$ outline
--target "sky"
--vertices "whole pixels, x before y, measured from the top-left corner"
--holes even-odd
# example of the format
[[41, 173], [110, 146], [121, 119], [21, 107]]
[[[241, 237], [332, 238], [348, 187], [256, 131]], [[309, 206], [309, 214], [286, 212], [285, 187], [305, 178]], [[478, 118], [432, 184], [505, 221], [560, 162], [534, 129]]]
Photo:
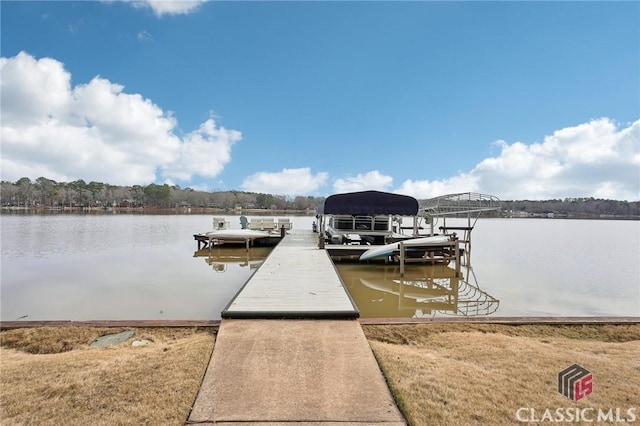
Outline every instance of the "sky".
[[1, 179], [7, 181], [44, 176], [64, 183], [80, 179], [119, 185], [167, 184], [207, 191], [237, 190], [291, 196], [320, 196], [371, 189], [410, 195], [420, 199], [458, 192], [480, 192], [507, 200], [588, 197], [640, 201], [640, 2], [530, 2], [244, 1], [0, 1], [0, 95]]

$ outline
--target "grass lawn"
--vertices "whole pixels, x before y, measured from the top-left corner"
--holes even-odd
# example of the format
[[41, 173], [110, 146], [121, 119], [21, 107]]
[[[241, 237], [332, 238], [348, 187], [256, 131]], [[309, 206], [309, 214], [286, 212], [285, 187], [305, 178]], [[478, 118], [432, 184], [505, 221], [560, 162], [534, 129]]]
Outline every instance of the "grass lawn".
[[134, 338], [153, 340], [153, 345], [132, 347], [131, 342], [105, 347], [89, 347], [88, 343], [102, 335], [116, 333], [121, 329], [82, 327], [43, 327], [5, 331], [0, 334], [0, 421], [2, 425], [182, 425], [188, 416], [208, 363], [213, 346], [215, 329], [164, 328], [137, 329]]
[[[411, 425], [515, 424], [517, 410], [522, 407], [533, 408], [540, 418], [545, 408], [626, 408], [640, 406], [640, 325], [578, 325], [574, 326], [450, 324], [387, 325], [362, 326], [402, 412]], [[0, 332], [0, 424], [5, 425], [109, 425], [130, 424], [183, 425], [195, 399], [214, 344], [216, 328], [137, 328], [134, 339], [150, 339], [154, 344], [132, 348], [131, 342], [105, 347], [89, 347], [88, 343], [101, 335], [115, 333], [123, 329], [65, 326], [9, 330]], [[557, 373], [575, 362], [593, 373], [593, 393], [579, 402], [573, 402], [557, 392]], [[523, 415], [530, 416], [532, 411], [523, 411]]]
[[[636, 416], [640, 419], [640, 325], [581, 325], [569, 326], [523, 325], [416, 324], [397, 326], [363, 326], [364, 330], [398, 404], [410, 425], [504, 425], [518, 423], [517, 412], [521, 407], [520, 420], [542, 419], [546, 409], [550, 409], [555, 420], [560, 419], [555, 409], [562, 408], [561, 414], [567, 421], [571, 412], [576, 417], [576, 408], [595, 408], [584, 413], [587, 421], [597, 415], [597, 409], [622, 408], [621, 418], [633, 419], [627, 415], [627, 408], [636, 407]], [[593, 373], [593, 393], [577, 403], [557, 392], [558, 372], [576, 363]]]

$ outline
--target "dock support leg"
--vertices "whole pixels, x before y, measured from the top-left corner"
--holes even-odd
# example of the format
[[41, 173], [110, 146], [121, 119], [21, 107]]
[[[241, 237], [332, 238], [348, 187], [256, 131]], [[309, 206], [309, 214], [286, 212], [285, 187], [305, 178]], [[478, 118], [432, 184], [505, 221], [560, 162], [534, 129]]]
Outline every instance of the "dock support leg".
[[322, 250], [326, 249], [325, 248], [324, 235], [324, 230], [323, 215], [318, 218], [319, 223], [318, 228], [318, 248]]
[[404, 276], [405, 268], [405, 247], [403, 242], [399, 242], [400, 254], [400, 276], [402, 277]]
[[456, 277], [461, 277], [460, 253], [460, 250], [458, 240], [456, 239], [453, 247], [455, 252], [456, 272]]

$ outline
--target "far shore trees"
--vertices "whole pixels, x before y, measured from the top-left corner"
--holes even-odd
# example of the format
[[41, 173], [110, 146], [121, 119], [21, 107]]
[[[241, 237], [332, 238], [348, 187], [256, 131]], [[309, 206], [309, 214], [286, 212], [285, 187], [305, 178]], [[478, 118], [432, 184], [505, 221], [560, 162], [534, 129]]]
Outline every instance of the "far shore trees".
[[15, 182], [1, 181], [0, 203], [4, 207], [54, 208], [97, 208], [101, 207], [154, 208], [168, 209], [173, 208], [189, 207], [232, 210], [238, 207], [245, 209], [298, 210], [315, 210], [316, 205], [324, 199], [323, 197], [286, 197], [288, 196], [238, 191], [198, 191], [191, 188], [182, 188], [178, 185], [159, 184], [120, 186], [94, 181], [87, 183], [81, 179], [70, 182], [60, 182], [44, 177], [40, 177], [34, 181], [25, 176]]
[[[87, 183], [81, 179], [70, 182], [59, 182], [42, 176], [33, 181], [27, 177], [22, 177], [15, 182], [1, 181], [0, 204], [5, 207], [39, 208], [43, 209], [116, 207], [174, 209], [186, 207], [216, 209], [223, 211], [233, 211], [238, 208], [249, 209], [308, 211], [315, 211], [316, 206], [323, 201], [325, 197], [301, 196], [292, 197], [281, 195], [247, 192], [234, 190], [226, 191], [199, 191], [188, 187], [183, 189], [178, 185], [159, 184], [120, 186], [94, 181]], [[584, 197], [547, 200], [526, 200], [502, 201], [502, 216], [529, 217], [622, 218], [640, 219], [640, 201], [632, 202]]]

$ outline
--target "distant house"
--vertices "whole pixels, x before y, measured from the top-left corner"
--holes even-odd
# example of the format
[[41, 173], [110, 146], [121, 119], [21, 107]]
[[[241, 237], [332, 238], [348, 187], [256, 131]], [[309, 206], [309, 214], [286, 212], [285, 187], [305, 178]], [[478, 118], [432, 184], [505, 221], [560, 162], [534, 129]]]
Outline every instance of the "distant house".
[[525, 211], [515, 211], [511, 210], [510, 212], [509, 210], [509, 216], [507, 217], [518, 218], [524, 218], [529, 217], [529, 213]]

